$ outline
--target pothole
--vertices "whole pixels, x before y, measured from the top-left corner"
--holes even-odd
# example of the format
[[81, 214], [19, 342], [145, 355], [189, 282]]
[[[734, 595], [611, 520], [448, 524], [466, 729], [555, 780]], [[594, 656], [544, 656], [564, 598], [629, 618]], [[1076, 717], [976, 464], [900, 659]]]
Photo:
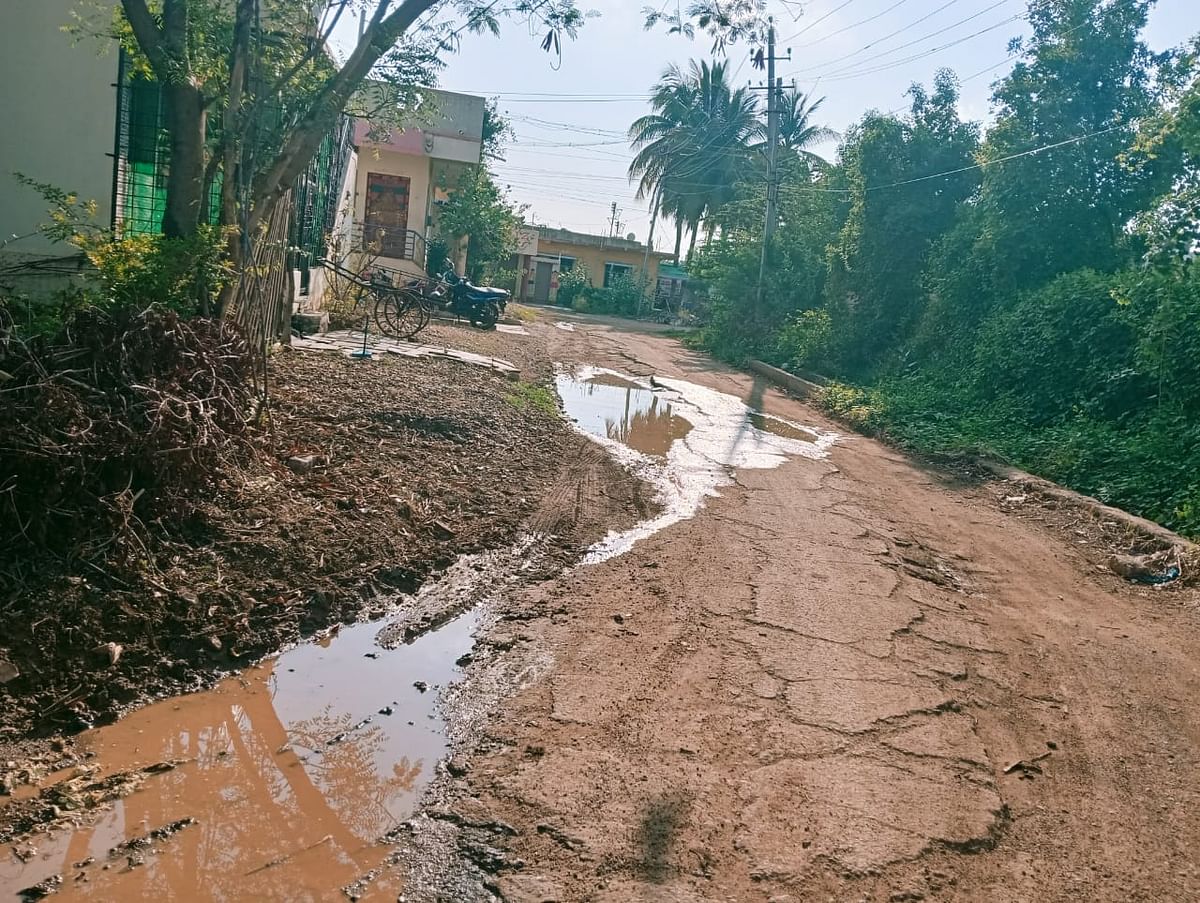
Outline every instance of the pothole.
[[578, 429], [607, 447], [613, 455], [657, 489], [662, 513], [627, 530], [613, 532], [590, 549], [584, 561], [592, 563], [623, 553], [639, 540], [695, 514], [722, 487], [732, 483], [735, 470], [775, 468], [792, 457], [824, 458], [839, 436], [763, 412], [732, 395], [686, 381], [662, 378], [637, 378], [602, 368], [587, 367], [558, 374], [556, 384], [566, 412]]

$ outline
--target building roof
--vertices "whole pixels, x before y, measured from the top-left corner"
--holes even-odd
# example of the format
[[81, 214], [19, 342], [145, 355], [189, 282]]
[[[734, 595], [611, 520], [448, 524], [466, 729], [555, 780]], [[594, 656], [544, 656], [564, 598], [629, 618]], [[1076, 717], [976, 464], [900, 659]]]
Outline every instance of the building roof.
[[[646, 247], [644, 243], [620, 237], [583, 233], [561, 228], [555, 228], [547, 226], [537, 226], [540, 238], [544, 240], [580, 246], [587, 246], [644, 252]], [[671, 258], [675, 255], [668, 252], [651, 251], [657, 257]]]

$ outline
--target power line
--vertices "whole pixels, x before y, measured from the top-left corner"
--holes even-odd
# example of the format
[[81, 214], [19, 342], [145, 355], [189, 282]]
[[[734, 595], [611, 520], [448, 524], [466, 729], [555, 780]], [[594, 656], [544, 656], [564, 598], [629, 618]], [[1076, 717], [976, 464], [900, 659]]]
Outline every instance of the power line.
[[822, 75], [821, 79], [827, 81], [836, 81], [856, 78], [896, 68], [918, 60], [926, 58], [990, 32], [1016, 21], [1025, 19], [1023, 15], [1016, 15], [947, 43], [896, 61], [865, 69], [856, 69], [852, 67], [829, 74]]
[[817, 25], [824, 21], [850, 4], [854, 0], [846, 0], [842, 4], [836, 7], [790, 36], [780, 39], [780, 43], [784, 43], [807, 32]]
[[878, 13], [848, 25], [814, 40], [807, 42], [796, 47], [794, 49], [798, 50], [817, 45], [835, 36], [878, 19], [894, 10], [909, 0], [899, 0], [897, 2]]
[[837, 58], [819, 63], [807, 69], [798, 69], [784, 76], [788, 77], [812, 69], [819, 68], [851, 58], [923, 22], [929, 19], [958, 2], [960, 0], [947, 0], [949, 1], [931, 12], [880, 38], [874, 40], [854, 51]]
[[[877, 186], [867, 186], [863, 190], [868, 192], [884, 190], [950, 176], [1007, 162], [1080, 142], [1125, 128], [1128, 124], [1118, 124], [1110, 127], [1001, 157], [954, 169]], [[845, 194], [850, 193], [852, 189], [806, 188], [784, 186], [787, 191], [803, 193], [828, 193]]]
[[[866, 65], [904, 49], [914, 46], [969, 22], [1011, 1], [1009, 0], [998, 0], [989, 6], [971, 15], [912, 40], [880, 52], [865, 60], [861, 60], [844, 67], [838, 67], [836, 71], [840, 71], [862, 65]], [[809, 71], [831, 65], [831, 63], [823, 63], [803, 71]]]

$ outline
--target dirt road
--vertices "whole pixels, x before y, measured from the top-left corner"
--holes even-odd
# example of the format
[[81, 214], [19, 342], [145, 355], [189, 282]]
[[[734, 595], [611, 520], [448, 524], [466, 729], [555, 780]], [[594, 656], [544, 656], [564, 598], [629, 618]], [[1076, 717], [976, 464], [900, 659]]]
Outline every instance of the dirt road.
[[[528, 591], [521, 604], [522, 640], [554, 657], [550, 671], [511, 698], [486, 727], [484, 748], [454, 770], [466, 774], [449, 785], [449, 821], [492, 827], [486, 860], [489, 891], [511, 901], [553, 901], [1063, 900], [1200, 900], [1200, 716], [1196, 710], [1200, 630], [1188, 597], [1129, 588], [1087, 561], [1078, 538], [1000, 509], [988, 488], [956, 485], [869, 439], [843, 435], [825, 460], [795, 458], [774, 469], [744, 470], [697, 514], [637, 543], [630, 552]], [[663, 337], [579, 320], [553, 334], [557, 360], [598, 364], [641, 377], [681, 378], [743, 398], [752, 408], [833, 430], [816, 412]], [[408, 900], [439, 896], [413, 885]]]

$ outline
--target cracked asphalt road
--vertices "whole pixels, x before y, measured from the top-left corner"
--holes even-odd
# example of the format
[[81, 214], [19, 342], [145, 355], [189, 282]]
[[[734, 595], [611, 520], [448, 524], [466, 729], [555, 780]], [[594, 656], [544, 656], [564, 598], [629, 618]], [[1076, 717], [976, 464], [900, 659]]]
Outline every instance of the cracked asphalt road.
[[[795, 459], [774, 470], [746, 470], [694, 517], [637, 544], [630, 553], [527, 591], [526, 607], [545, 612], [522, 627], [555, 661], [549, 672], [509, 699], [487, 726], [487, 741], [456, 788], [461, 812], [503, 820], [517, 832], [497, 842], [526, 866], [496, 877], [491, 889], [508, 901], [623, 901], [994, 900], [1200, 900], [1198, 775], [1200, 635], [1194, 608], [1098, 574], [1066, 537], [998, 509], [986, 493], [930, 473], [873, 440], [847, 435], [825, 460]], [[816, 412], [663, 337], [580, 320], [573, 331], [551, 329], [557, 359], [694, 381], [735, 395], [778, 416], [836, 430]]]

